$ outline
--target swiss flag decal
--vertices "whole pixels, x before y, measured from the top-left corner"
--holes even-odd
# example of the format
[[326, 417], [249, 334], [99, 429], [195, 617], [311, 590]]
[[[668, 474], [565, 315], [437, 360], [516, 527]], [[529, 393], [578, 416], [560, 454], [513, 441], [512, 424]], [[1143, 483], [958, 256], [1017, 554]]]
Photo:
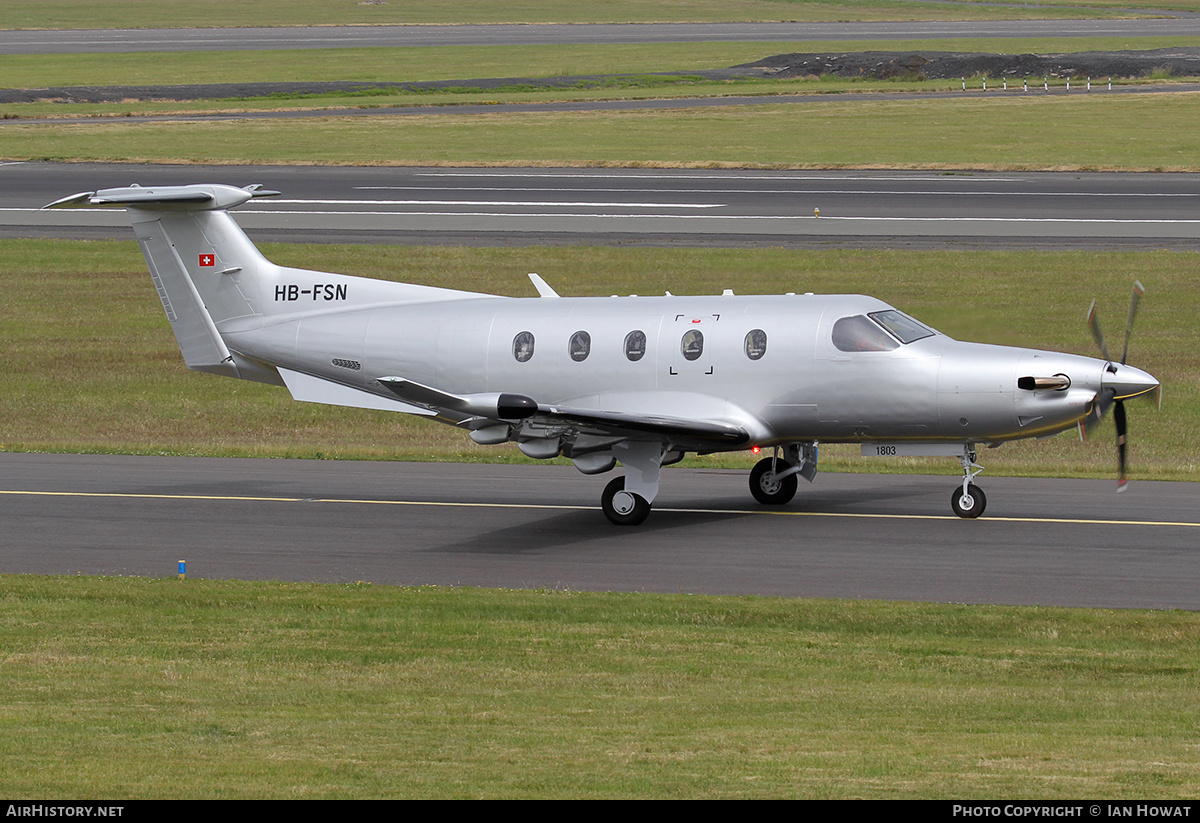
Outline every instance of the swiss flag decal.
[[211, 267], [215, 266], [215, 255], [211, 253], [200, 253], [198, 259], [199, 267]]

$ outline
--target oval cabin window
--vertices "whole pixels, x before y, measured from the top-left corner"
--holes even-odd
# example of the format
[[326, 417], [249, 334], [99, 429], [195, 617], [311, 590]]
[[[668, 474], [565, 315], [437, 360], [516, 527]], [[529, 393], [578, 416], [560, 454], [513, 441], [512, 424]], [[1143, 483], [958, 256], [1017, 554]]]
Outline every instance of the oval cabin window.
[[692, 329], [686, 332], [683, 336], [681, 342], [681, 351], [686, 360], [692, 361], [696, 360], [703, 354], [703, 335], [700, 331]]
[[744, 346], [747, 357], [752, 360], [757, 360], [762, 358], [765, 354], [767, 343], [767, 337], [765, 331], [758, 329], [754, 329], [746, 334]]
[[587, 358], [590, 352], [591, 341], [589, 332], [583, 331], [577, 331], [571, 336], [569, 344], [569, 352], [571, 359], [577, 362], [581, 362]]
[[534, 351], [534, 337], [532, 333], [527, 331], [519, 332], [514, 338], [513, 345], [513, 356], [519, 362], [526, 362], [530, 360]]
[[625, 355], [627, 359], [633, 362], [639, 361], [646, 354], [647, 339], [645, 333], [640, 330], [636, 330], [631, 332], [626, 336], [624, 344]]

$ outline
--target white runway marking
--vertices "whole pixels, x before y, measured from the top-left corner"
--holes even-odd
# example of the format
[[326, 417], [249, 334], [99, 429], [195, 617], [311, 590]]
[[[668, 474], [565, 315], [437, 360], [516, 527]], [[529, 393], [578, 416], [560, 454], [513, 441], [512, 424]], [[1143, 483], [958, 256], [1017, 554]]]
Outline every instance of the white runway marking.
[[[694, 209], [719, 208], [726, 204], [650, 203], [630, 201], [618, 202], [576, 201], [559, 201], [451, 200], [292, 200], [274, 199], [267, 202], [271, 204], [305, 205], [400, 206], [418, 205], [431, 206], [476, 206], [555, 207], [632, 208], [671, 208]], [[249, 213], [243, 210], [238, 213]]]
[[[1200, 198], [1200, 193], [1120, 192], [959, 191], [818, 189], [678, 189], [656, 188], [587, 188], [578, 191], [610, 193], [697, 194], [712, 195], [730, 194], [810, 196], [814, 195], [915, 196], [975, 196], [998, 197], [1098, 197], [1115, 198], [1126, 197], [1149, 198]], [[458, 186], [438, 186], [439, 191], [477, 191], [530, 192], [563, 191], [552, 187]], [[430, 187], [420, 186], [374, 186], [370, 187], [357, 187], [358, 190], [377, 190], [400, 191], [411, 190], [428, 191]], [[355, 201], [289, 201], [275, 200], [271, 202], [359, 202]], [[385, 203], [406, 201], [361, 201]]]

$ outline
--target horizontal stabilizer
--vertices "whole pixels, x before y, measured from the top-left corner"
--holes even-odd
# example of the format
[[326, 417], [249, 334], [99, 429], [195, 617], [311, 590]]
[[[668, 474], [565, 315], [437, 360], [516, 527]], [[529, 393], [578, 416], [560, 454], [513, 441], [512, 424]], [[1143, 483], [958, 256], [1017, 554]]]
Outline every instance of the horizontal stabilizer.
[[297, 401], [398, 412], [427, 416], [433, 416], [434, 412], [424, 408], [401, 402], [348, 386], [279, 367], [278, 370], [293, 398]]
[[243, 188], [214, 184], [153, 187], [132, 186], [79, 193], [53, 202], [42, 208], [59, 209], [122, 207], [161, 209], [223, 210], [239, 205], [255, 197], [277, 196], [279, 192], [266, 190], [257, 184]]

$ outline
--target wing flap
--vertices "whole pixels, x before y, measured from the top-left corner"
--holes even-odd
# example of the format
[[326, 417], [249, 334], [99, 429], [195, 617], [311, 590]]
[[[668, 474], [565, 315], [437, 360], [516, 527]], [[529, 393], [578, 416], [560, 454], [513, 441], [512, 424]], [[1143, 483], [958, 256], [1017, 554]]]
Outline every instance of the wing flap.
[[720, 421], [695, 420], [664, 416], [539, 405], [538, 411], [530, 421], [550, 425], [563, 425], [613, 435], [651, 435], [658, 438], [724, 446], [737, 446], [749, 442], [750, 434], [742, 427]]

